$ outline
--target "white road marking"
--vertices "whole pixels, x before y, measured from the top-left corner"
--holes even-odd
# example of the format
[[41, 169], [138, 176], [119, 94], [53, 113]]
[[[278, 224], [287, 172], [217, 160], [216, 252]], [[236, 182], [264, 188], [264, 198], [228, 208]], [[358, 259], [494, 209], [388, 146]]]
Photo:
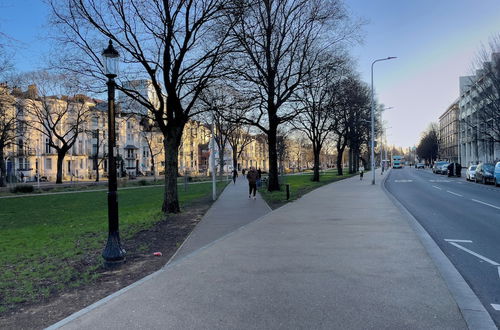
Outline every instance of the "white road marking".
[[498, 272], [500, 278], [500, 267], [498, 267]]
[[500, 305], [498, 304], [491, 304], [491, 305], [495, 310], [499, 311], [500, 309]]
[[394, 180], [394, 182], [403, 183], [409, 182], [413, 182], [413, 180], [408, 180], [402, 179], [404, 180]]
[[474, 199], [471, 200], [474, 201], [478, 203], [479, 203], [495, 208], [500, 210], [500, 207], [484, 202]]
[[458, 248], [475, 256], [482, 260], [487, 262], [494, 266], [500, 266], [500, 264], [494, 261], [479, 254], [464, 247], [454, 242], [448, 242]]
[[441, 180], [437, 179], [439, 180], [428, 180], [431, 182], [438, 183], [442, 182], [446, 183], [447, 182], [451, 182], [448, 180]]
[[442, 190], [440, 187], [436, 186], [433, 185], [433, 187], [437, 189]]
[[464, 243], [472, 243], [472, 241], [470, 240], [453, 239], [443, 239], [447, 242], [451, 242]]
[[447, 191], [448, 193], [461, 197], [462, 197], [464, 196], [457, 193], [455, 193], [451, 191]]

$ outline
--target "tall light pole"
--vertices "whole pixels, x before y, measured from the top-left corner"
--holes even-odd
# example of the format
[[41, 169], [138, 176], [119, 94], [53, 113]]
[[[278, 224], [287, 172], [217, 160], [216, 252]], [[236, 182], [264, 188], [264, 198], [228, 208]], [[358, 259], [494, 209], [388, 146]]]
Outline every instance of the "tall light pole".
[[117, 173], [115, 151], [116, 135], [115, 124], [115, 82], [114, 78], [117, 76], [119, 56], [118, 51], [113, 47], [111, 39], [108, 46], [102, 53], [104, 60], [104, 68], [105, 74], [108, 79], [107, 85], [108, 87], [108, 175], [108, 227], [109, 227], [107, 244], [102, 254], [105, 261], [105, 265], [109, 267], [124, 262], [126, 252], [121, 246], [119, 231], [118, 202], [117, 199]]
[[373, 68], [375, 63], [377, 62], [394, 59], [397, 57], [386, 57], [388, 58], [378, 59], [372, 62], [371, 67], [371, 161], [372, 181], [372, 185], [376, 184], [375, 183], [375, 169], [374, 148], [374, 135], [375, 131], [374, 108], [374, 95], [373, 74]]

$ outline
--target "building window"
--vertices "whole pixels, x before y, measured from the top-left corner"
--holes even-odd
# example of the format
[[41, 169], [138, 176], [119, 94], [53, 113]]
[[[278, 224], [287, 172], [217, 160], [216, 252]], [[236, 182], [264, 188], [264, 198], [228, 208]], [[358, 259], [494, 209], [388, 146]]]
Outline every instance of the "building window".
[[52, 170], [52, 160], [51, 158], [47, 158], [45, 161], [45, 168], [48, 170]]
[[45, 148], [45, 152], [46, 154], [50, 154], [51, 152], [50, 142], [48, 138], [46, 138]]

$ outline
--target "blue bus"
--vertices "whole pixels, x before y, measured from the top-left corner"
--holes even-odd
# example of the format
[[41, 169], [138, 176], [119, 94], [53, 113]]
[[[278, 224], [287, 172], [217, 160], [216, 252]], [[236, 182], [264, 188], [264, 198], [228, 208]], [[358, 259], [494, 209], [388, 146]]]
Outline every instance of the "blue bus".
[[394, 169], [399, 168], [403, 168], [403, 166], [404, 160], [402, 156], [398, 155], [394, 155], [393, 157], [392, 155], [392, 168]]

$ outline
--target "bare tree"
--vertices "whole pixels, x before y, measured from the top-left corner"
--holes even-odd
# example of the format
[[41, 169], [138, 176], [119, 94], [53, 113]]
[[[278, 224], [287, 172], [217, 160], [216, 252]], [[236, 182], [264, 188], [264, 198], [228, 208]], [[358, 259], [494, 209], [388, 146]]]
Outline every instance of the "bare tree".
[[103, 47], [102, 39], [110, 39], [116, 44], [123, 55], [126, 68], [121, 74], [122, 80], [148, 79], [156, 97], [152, 98], [133, 88], [127, 88], [130, 84], [119, 84], [118, 89], [148, 110], [164, 137], [165, 161], [165, 189], [162, 210], [166, 213], [175, 213], [180, 212], [177, 188], [178, 160], [178, 153], [184, 127], [192, 117], [200, 114], [196, 109], [200, 94], [217, 74], [216, 70], [220, 61], [226, 51], [226, 39], [230, 26], [220, 24], [225, 18], [225, 12], [230, 9], [232, 1], [226, 0], [119, 0], [115, 1], [97, 0], [69, 0], [64, 2], [49, 0], [54, 14], [54, 23], [61, 28], [60, 42], [67, 48], [76, 49], [86, 57], [68, 56], [65, 68], [100, 82], [105, 87], [101, 61], [99, 54]]
[[[234, 25], [231, 29], [232, 35], [236, 41], [238, 52], [231, 59], [232, 68], [240, 86], [248, 93], [250, 98], [254, 100], [254, 111], [245, 117], [245, 123], [253, 125], [261, 129], [268, 136], [269, 168], [269, 191], [279, 190], [277, 140], [279, 126], [293, 119], [296, 115], [294, 108], [288, 105], [292, 95], [303, 80], [308, 68], [306, 61], [319, 44], [322, 49], [329, 48], [353, 33], [356, 29], [351, 26], [346, 30], [346, 14], [338, 0], [242, 0], [241, 10], [232, 12], [231, 21]], [[328, 32], [328, 37], [323, 33]]]
[[337, 57], [331, 56], [323, 58], [315, 64], [315, 66], [308, 69], [304, 80], [297, 93], [299, 108], [298, 115], [292, 123], [294, 128], [304, 133], [312, 144], [314, 163], [313, 167], [314, 171], [312, 181], [320, 181], [319, 171], [320, 169], [320, 157], [323, 146], [325, 142], [332, 133], [337, 119], [333, 114], [335, 108], [331, 102], [335, 99], [333, 94], [337, 92], [335, 81], [340, 80], [343, 76], [342, 68], [343, 60]]
[[156, 183], [156, 172], [157, 168], [155, 159], [162, 153], [164, 152], [163, 141], [160, 143], [155, 143], [155, 139], [158, 139], [158, 135], [162, 132], [158, 132], [154, 126], [143, 123], [143, 128], [141, 131], [141, 135], [146, 142], [149, 152], [151, 159], [151, 171], [153, 175], [154, 181]]
[[426, 160], [427, 163], [433, 163], [438, 157], [439, 144], [439, 140], [438, 136], [439, 134], [438, 125], [435, 123], [431, 123], [428, 128], [423, 134], [418, 146], [417, 147], [416, 152], [420, 160], [421, 159]]
[[346, 148], [349, 147], [349, 172], [357, 171], [357, 165], [359, 161], [360, 153], [362, 146], [367, 143], [369, 132], [370, 104], [370, 99], [367, 87], [362, 83], [356, 75], [352, 74], [348, 74], [345, 78], [338, 80], [332, 88], [330, 106], [333, 110], [334, 122], [332, 128], [335, 133], [337, 156], [337, 161], [338, 175], [343, 175], [343, 167], [342, 160]]
[[63, 163], [65, 157], [67, 153], [73, 146], [77, 140], [80, 133], [84, 131], [84, 126], [91, 112], [93, 104], [89, 103], [89, 98], [74, 92], [73, 86], [69, 84], [67, 78], [59, 75], [55, 76], [45, 72], [35, 72], [24, 77], [30, 84], [31, 90], [27, 98], [23, 99], [23, 108], [25, 112], [25, 116], [24, 123], [36, 131], [45, 136], [48, 141], [50, 147], [55, 149], [57, 153], [57, 170], [56, 183], [62, 183]]
[[15, 144], [17, 138], [23, 133], [18, 128], [20, 117], [20, 113], [17, 108], [16, 99], [11, 95], [9, 86], [5, 83], [1, 83], [0, 86], [0, 187], [6, 186], [6, 180], [7, 172], [5, 158], [6, 160], [6, 149]]
[[205, 123], [210, 127], [219, 151], [219, 169], [222, 176], [225, 163], [224, 159], [226, 146], [229, 142], [230, 137], [234, 135], [241, 126], [240, 122], [241, 112], [245, 107], [241, 97], [231, 86], [226, 86], [218, 84], [204, 90], [202, 94], [201, 98], [210, 116], [205, 116]]
[[228, 135], [228, 142], [232, 149], [232, 156], [233, 168], [238, 169], [238, 160], [245, 149], [253, 140], [253, 137], [249, 126], [245, 126], [241, 124], [235, 124], [234, 130]]

